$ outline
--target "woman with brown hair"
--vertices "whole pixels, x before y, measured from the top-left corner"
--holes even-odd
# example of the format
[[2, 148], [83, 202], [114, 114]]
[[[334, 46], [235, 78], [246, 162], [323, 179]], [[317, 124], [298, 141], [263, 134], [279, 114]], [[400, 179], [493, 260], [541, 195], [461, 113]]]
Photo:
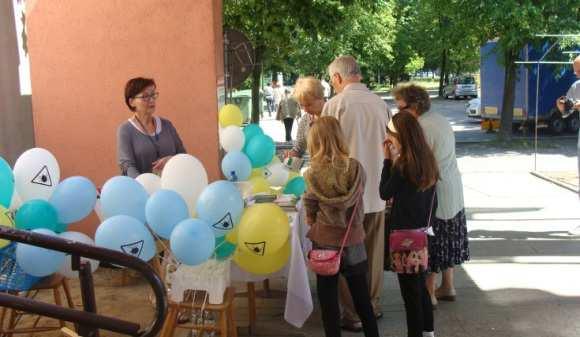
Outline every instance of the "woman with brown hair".
[[[428, 146], [420, 126], [414, 117], [408, 112], [403, 110], [394, 116], [387, 126], [387, 136], [383, 144], [385, 157], [380, 184], [380, 195], [382, 199], [387, 200], [393, 197], [393, 203], [389, 231], [400, 230], [410, 230], [426, 228], [431, 218], [431, 214], [436, 204], [435, 187], [438, 177], [438, 168], [432, 152]], [[401, 273], [397, 274], [405, 306], [407, 321], [408, 337], [434, 337], [433, 309], [425, 280], [425, 270], [418, 269], [413, 273]], [[410, 254], [398, 260], [395, 252], [391, 263], [398, 263], [410, 259], [415, 257]], [[425, 246], [421, 252], [424, 260]]]
[[133, 115], [117, 129], [117, 158], [122, 174], [134, 178], [143, 173], [153, 173], [160, 174], [168, 160], [174, 155], [187, 152], [177, 131], [170, 121], [155, 115], [158, 94], [156, 84], [153, 79], [138, 77], [127, 81], [125, 88], [125, 103]]
[[[468, 237], [464, 206], [462, 178], [458, 168], [455, 150], [455, 137], [450, 124], [444, 116], [429, 110], [431, 106], [429, 95], [425, 89], [415, 84], [401, 84], [394, 89], [393, 94], [398, 108], [407, 110], [417, 119], [423, 130], [427, 142], [435, 157], [439, 171], [439, 179], [436, 186], [438, 203], [433, 226], [435, 236], [429, 239], [429, 268], [431, 273], [427, 278], [427, 287], [431, 296], [433, 304], [437, 305], [437, 300], [455, 301], [456, 295], [453, 274], [455, 266], [460, 265], [470, 258], [468, 243]], [[438, 272], [443, 272], [442, 283], [435, 291], [436, 276]]]

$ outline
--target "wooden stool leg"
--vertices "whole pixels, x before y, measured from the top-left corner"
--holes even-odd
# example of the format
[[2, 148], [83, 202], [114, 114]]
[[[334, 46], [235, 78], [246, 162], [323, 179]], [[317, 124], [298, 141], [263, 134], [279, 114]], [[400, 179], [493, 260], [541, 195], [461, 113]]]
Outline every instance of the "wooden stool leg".
[[252, 282], [248, 282], [247, 285], [248, 298], [249, 320], [249, 335], [254, 335], [256, 327], [256, 315], [257, 317], [256, 308], [256, 299], [255, 284]]
[[1, 307], [0, 312], [0, 335], [1, 337], [4, 332], [4, 330], [5, 320], [7, 312], [7, 308], [5, 307]]
[[[8, 309], [9, 313], [10, 313], [9, 317], [9, 321], [8, 325], [7, 330], [10, 331], [14, 329], [16, 324], [17, 314], [16, 310], [12, 309]], [[7, 337], [12, 337], [13, 334], [14, 333], [10, 332], [5, 335]]]
[[161, 331], [159, 337], [173, 337], [174, 332], [177, 325], [178, 314], [179, 310], [179, 306], [171, 304], [170, 303], [169, 307], [165, 322]]
[[68, 280], [65, 278], [62, 283], [63, 291], [64, 289], [65, 298], [69, 307], [69, 308], [74, 309], [75, 307], [74, 301], [73, 301], [71, 293], [69, 283], [68, 285]]
[[228, 319], [227, 308], [223, 308], [225, 309], [219, 311], [219, 323], [220, 329], [219, 327], [220, 336], [224, 337], [228, 337], [229, 336], [228, 331]]
[[[54, 301], [56, 305], [61, 306], [62, 306], [62, 303], [59, 288], [58, 286], [57, 286], [53, 288]], [[59, 321], [60, 328], [65, 327], [64, 321], [60, 320]]]
[[265, 279], [263, 282], [263, 289], [265, 293], [265, 297], [267, 298], [271, 298], [272, 297], [270, 285], [270, 281], [269, 279]]
[[228, 291], [228, 300], [230, 304], [227, 308], [228, 324], [228, 337], [237, 337], [237, 328], [234, 315], [234, 309], [235, 291], [233, 288], [229, 288]]

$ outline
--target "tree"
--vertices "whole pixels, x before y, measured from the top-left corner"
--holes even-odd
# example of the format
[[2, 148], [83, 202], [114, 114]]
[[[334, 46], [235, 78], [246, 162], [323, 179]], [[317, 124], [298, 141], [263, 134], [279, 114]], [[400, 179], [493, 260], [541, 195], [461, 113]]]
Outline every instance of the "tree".
[[259, 93], [262, 75], [264, 68], [283, 68], [292, 51], [290, 41], [295, 40], [302, 31], [314, 36], [320, 33], [331, 32], [337, 23], [341, 22], [346, 16], [345, 12], [356, 1], [352, 0], [295, 0], [291, 1], [281, 0], [224, 0], [224, 25], [229, 28], [240, 30], [247, 35], [254, 45], [254, 66], [252, 74], [252, 122], [256, 124], [259, 120], [259, 112], [260, 104]]

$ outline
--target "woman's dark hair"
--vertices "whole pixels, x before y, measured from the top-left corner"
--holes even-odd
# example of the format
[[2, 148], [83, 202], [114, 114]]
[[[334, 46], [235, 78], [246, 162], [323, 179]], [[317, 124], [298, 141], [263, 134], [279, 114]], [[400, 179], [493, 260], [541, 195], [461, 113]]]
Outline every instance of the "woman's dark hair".
[[138, 77], [129, 80], [126, 84], [125, 89], [125, 102], [131, 111], [135, 111], [135, 108], [130, 105], [130, 100], [136, 96], [148, 87], [152, 86], [156, 87], [155, 81], [153, 79]]
[[429, 110], [431, 106], [430, 98], [428, 92], [422, 87], [418, 85], [411, 83], [406, 83], [404, 84], [400, 84], [395, 87], [393, 91], [393, 96], [397, 99], [403, 99], [406, 103], [408, 107], [412, 108], [416, 111], [417, 115], [421, 115]]
[[396, 130], [391, 130], [387, 127], [387, 133], [398, 140], [401, 146], [400, 157], [395, 161], [394, 165], [402, 174], [406, 178], [422, 191], [426, 190], [435, 185], [439, 177], [438, 167], [433, 153], [430, 147], [427, 143], [421, 127], [416, 118], [408, 110], [403, 110], [392, 117], [393, 124]]

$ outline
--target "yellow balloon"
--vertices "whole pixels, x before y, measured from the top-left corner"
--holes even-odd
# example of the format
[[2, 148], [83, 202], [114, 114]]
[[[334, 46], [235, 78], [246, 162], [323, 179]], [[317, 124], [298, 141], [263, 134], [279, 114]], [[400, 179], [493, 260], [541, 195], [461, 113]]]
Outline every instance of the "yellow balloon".
[[273, 203], [259, 203], [246, 208], [240, 220], [238, 234], [238, 245], [240, 249], [248, 253], [260, 256], [271, 255], [278, 251], [288, 239], [290, 231], [288, 215], [277, 205]]
[[228, 104], [223, 106], [220, 110], [219, 115], [219, 122], [221, 127], [226, 127], [232, 125], [241, 126], [243, 122], [243, 116], [241, 111], [238, 106], [232, 104]]
[[225, 237], [226, 241], [227, 241], [233, 244], [237, 244], [238, 240], [238, 236], [239, 226], [235, 226], [231, 231], [227, 233]]
[[[14, 220], [12, 218], [10, 211], [2, 206], [0, 206], [0, 225], [12, 228], [16, 227], [15, 226]], [[2, 239], [0, 239], [0, 248], [4, 248], [6, 246], [10, 243], [10, 241]]]
[[271, 194], [270, 185], [267, 180], [263, 177], [251, 177], [249, 181], [252, 186], [252, 193], [255, 194], [260, 193], [264, 193]]
[[273, 255], [258, 256], [238, 249], [233, 256], [234, 262], [242, 269], [252, 274], [265, 275], [270, 274], [278, 271], [286, 265], [290, 255], [290, 240], [287, 240], [285, 244], [277, 251]]
[[264, 169], [262, 168], [254, 168], [256, 169], [252, 169], [250, 178], [259, 177], [264, 177]]

